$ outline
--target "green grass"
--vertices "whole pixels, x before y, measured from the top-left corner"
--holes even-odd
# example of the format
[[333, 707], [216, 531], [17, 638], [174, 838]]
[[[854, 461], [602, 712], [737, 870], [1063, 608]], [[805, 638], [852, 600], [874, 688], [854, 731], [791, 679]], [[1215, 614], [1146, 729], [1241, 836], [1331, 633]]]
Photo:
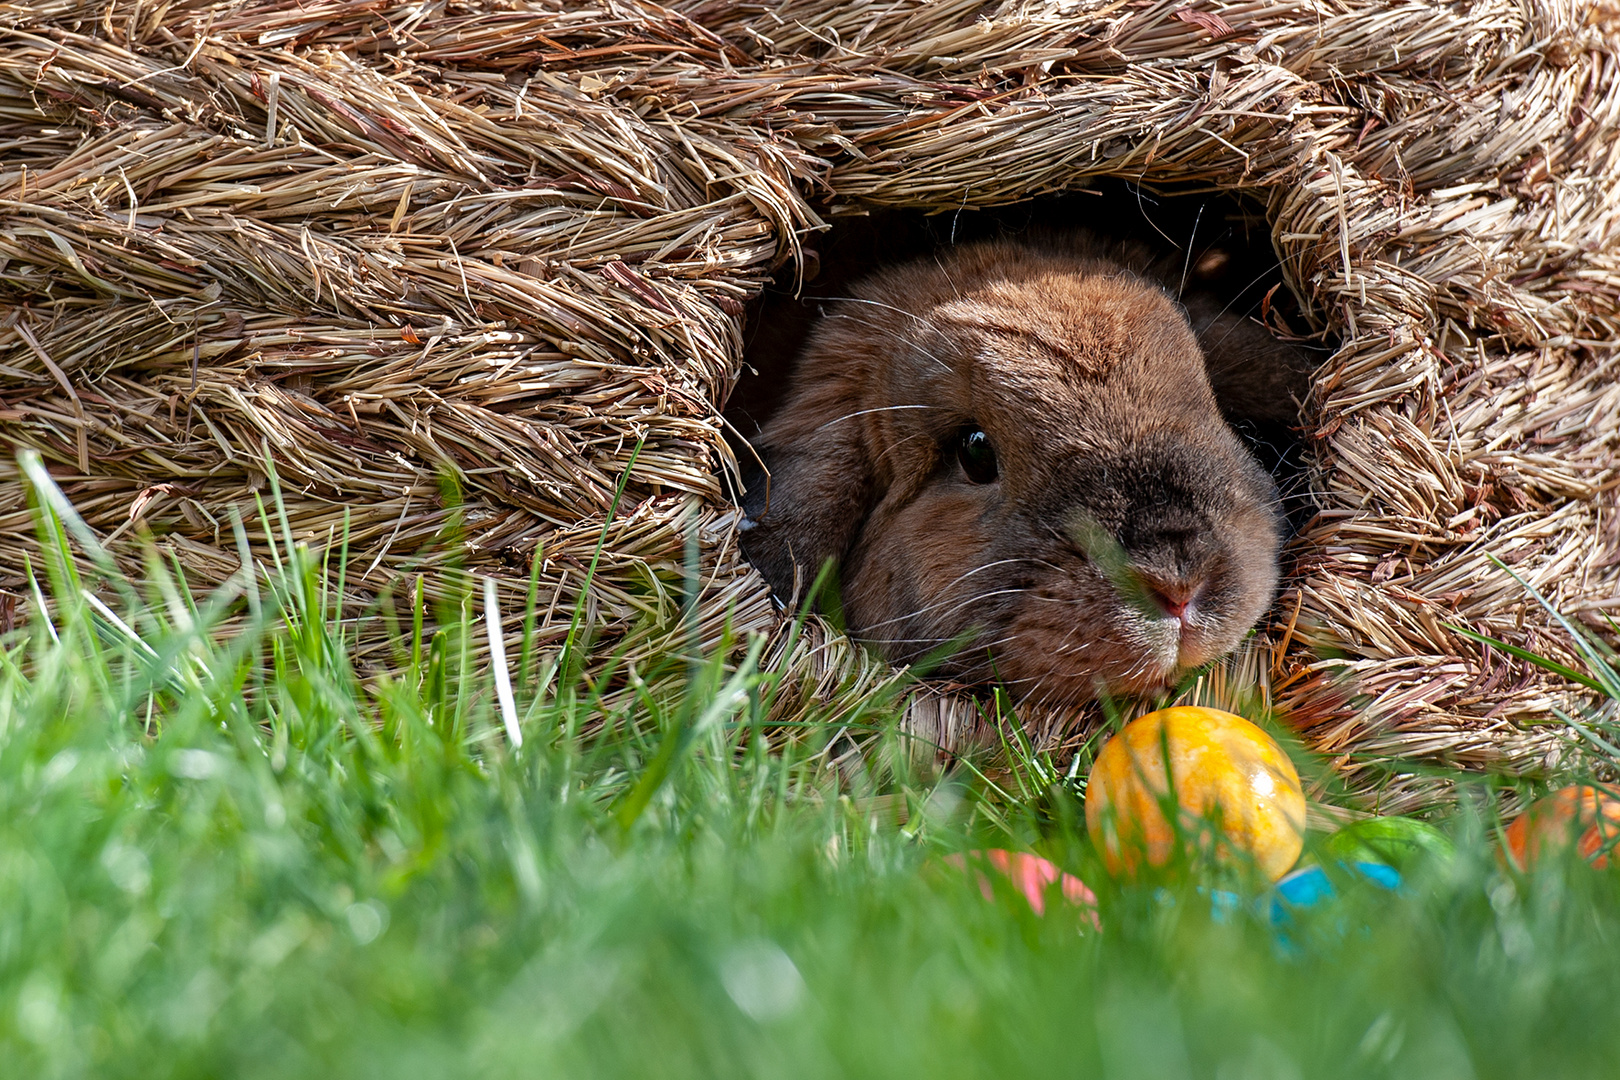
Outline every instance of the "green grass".
[[[1486, 789], [1473, 787], [1445, 823], [1456, 852], [1413, 855], [1399, 895], [1345, 881], [1339, 901], [1274, 928], [1262, 900], [1219, 914], [1195, 871], [1157, 887], [1113, 888], [1096, 873], [1083, 832], [1077, 786], [1029, 757], [995, 789], [967, 770], [937, 777], [906, 772], [881, 713], [861, 719], [875, 765], [859, 786], [827, 768], [822, 750], [845, 733], [823, 724], [771, 741], [759, 729], [776, 683], [748, 661], [671, 657], [688, 670], [686, 690], [609, 715], [566, 657], [510, 659], [553, 675], [518, 679], [513, 703], [523, 746], [511, 746], [493, 688], [466, 659], [481, 626], [477, 599], [424, 641], [403, 598], [400, 673], [366, 688], [347, 664], [348, 627], [329, 610], [323, 572], [307, 552], [285, 546], [279, 571], [242, 600], [197, 603], [161, 564], [117, 605], [95, 608], [64, 560], [71, 514], [46, 488], [39, 513], [52, 611], [6, 642], [0, 672], [0, 1073], [7, 1077], [1089, 1076], [1239, 1080], [1335, 1077], [1600, 1077], [1620, 1071], [1620, 878], [1582, 865], [1550, 864], [1527, 878], [1498, 865]], [[1101, 893], [1103, 932], [1057, 904], [1041, 919], [1008, 887], [990, 900], [942, 855], [988, 845], [1036, 848], [1086, 877]], [[246, 627], [221, 641], [209, 629], [229, 611]]]

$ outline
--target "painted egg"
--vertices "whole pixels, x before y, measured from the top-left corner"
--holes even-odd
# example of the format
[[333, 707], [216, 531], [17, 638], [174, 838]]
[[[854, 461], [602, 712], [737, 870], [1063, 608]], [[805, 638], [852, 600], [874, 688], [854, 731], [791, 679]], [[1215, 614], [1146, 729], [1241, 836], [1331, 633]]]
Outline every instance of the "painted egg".
[[1385, 864], [1398, 869], [1423, 856], [1446, 858], [1454, 854], [1454, 846], [1446, 834], [1426, 823], [1412, 818], [1396, 816], [1382, 816], [1367, 818], [1344, 827], [1328, 838], [1324, 845], [1325, 854], [1341, 862], [1354, 863], [1368, 862]]
[[[1286, 921], [1288, 907], [1297, 908], [1313, 907], [1336, 898], [1337, 891], [1330, 876], [1321, 865], [1311, 865], [1288, 873], [1277, 883], [1271, 911], [1271, 922]], [[1402, 880], [1398, 871], [1382, 863], [1370, 862], [1339, 863], [1341, 872], [1359, 877], [1381, 888], [1391, 891], [1398, 889]]]
[[1578, 853], [1599, 868], [1608, 866], [1608, 851], [1620, 844], [1620, 799], [1594, 786], [1576, 785], [1561, 789], [1535, 802], [1506, 828], [1504, 838], [1506, 851], [1515, 868], [1525, 871], [1545, 852], [1555, 852], [1573, 842]]
[[[1297, 772], [1286, 754], [1263, 730], [1240, 716], [1210, 708], [1183, 706], [1156, 711], [1133, 721], [1104, 745], [1090, 772], [1085, 809], [1088, 832], [1106, 867], [1113, 875], [1134, 875], [1143, 864], [1161, 868], [1175, 857], [1178, 834], [1184, 843], [1208, 836], [1212, 825], [1220, 831], [1217, 852], [1241, 851], [1274, 881], [1296, 862], [1304, 844], [1305, 802]], [[1163, 813], [1173, 791], [1178, 820], [1174, 826]]]
[[957, 868], [974, 867], [980, 890], [986, 900], [994, 901], [994, 892], [989, 881], [979, 868], [986, 866], [1008, 880], [1024, 897], [1037, 915], [1045, 915], [1047, 897], [1052, 885], [1058, 885], [1057, 893], [1068, 904], [1090, 909], [1090, 923], [1096, 924], [1096, 897], [1080, 879], [1059, 869], [1053, 862], [1033, 854], [996, 849], [947, 856], [946, 861]]

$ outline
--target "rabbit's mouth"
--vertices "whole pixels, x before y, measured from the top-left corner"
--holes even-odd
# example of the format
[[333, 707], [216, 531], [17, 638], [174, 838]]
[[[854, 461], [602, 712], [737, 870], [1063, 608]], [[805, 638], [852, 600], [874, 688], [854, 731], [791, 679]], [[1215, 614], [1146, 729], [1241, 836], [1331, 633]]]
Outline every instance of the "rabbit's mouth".
[[1203, 636], [1200, 630], [1187, 619], [1164, 615], [1147, 620], [1145, 659], [1145, 681], [1153, 685], [1142, 689], [1160, 690], [1173, 684], [1183, 671], [1197, 664], [1189, 662], [1189, 653], [1196, 655], [1202, 651], [1198, 646], [1198, 639]]
[[[1187, 673], [1232, 650], [1252, 623], [1254, 615], [1219, 574], [1199, 576], [1179, 591], [1161, 580], [1150, 590], [1133, 575], [1131, 589], [1100, 574], [1061, 574], [1037, 586], [997, 588], [1023, 602], [997, 610], [982, 601], [976, 614], [987, 616], [979, 627], [933, 626], [916, 636], [936, 649], [958, 639], [968, 641], [943, 663], [937, 673], [955, 678], [998, 682], [1017, 698], [1058, 707], [1077, 706], [1100, 696], [1149, 697], [1173, 688]], [[922, 651], [913, 646], [905, 658], [916, 658]], [[894, 641], [877, 643], [894, 651]]]
[[1230, 651], [1242, 633], [1234, 634], [1230, 620], [1224, 619], [1216, 612], [1190, 602], [1178, 611], [1133, 612], [1139, 644], [1140, 662], [1124, 671], [1122, 677], [1109, 680], [1109, 690], [1114, 693], [1142, 695], [1158, 693], [1171, 689], [1189, 672]]

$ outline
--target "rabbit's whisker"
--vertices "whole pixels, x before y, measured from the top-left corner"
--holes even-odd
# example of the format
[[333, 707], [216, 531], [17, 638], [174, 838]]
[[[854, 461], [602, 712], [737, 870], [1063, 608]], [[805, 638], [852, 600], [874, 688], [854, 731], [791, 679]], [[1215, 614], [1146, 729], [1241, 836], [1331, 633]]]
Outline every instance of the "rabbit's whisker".
[[[1058, 569], [1047, 561], [1031, 557], [1021, 557], [990, 561], [960, 575], [939, 589], [937, 595], [942, 594], [961, 582], [979, 573], [999, 566], [1030, 562]], [[948, 596], [932, 604], [869, 625], [868, 629], [886, 625], [890, 623], [908, 620], [953, 603], [953, 599]], [[1019, 589], [983, 594], [979, 597], [971, 597], [961, 603], [970, 603], [983, 596], [996, 595], [1007, 592], [1024, 591]]]
[[999, 566], [1010, 565], [1026, 562], [1030, 562], [1058, 569], [1045, 560], [1033, 557], [1013, 557], [984, 563], [975, 568], [960, 575], [942, 587], [939, 591], [943, 592], [966, 579], [979, 573]]
[[[895, 332], [881, 323], [846, 313], [837, 313], [824, 316], [824, 318], [846, 320], [875, 330], [897, 343], [915, 348], [947, 374], [952, 373], [952, 368], [918, 341]], [[931, 330], [933, 325], [922, 317], [894, 306], [855, 297], [830, 298], [848, 304], [865, 304], [896, 312]]]
[[860, 326], [872, 329], [888, 339], [901, 345], [914, 348], [947, 375], [952, 374], [952, 369], [946, 362], [915, 340], [896, 333], [878, 323], [865, 319], [859, 319], [852, 315], [826, 315], [827, 320], [843, 320], [853, 322]]
[[[991, 590], [956, 600], [949, 598], [921, 607], [891, 618], [869, 624], [867, 630], [899, 622], [906, 622], [930, 613], [952, 614], [969, 605], [998, 596], [1021, 594], [1026, 591], [1023, 587]], [[946, 634], [944, 640], [954, 635]]]
[[823, 430], [842, 421], [861, 416], [891, 411], [939, 409], [944, 406], [917, 405], [897, 405], [878, 407], [852, 412], [828, 421], [819, 426], [816, 431]]
[[[1224, 305], [1215, 317], [1219, 318], [1225, 315], [1257, 284], [1277, 270], [1283, 267], [1283, 263], [1279, 260], [1274, 260], [1271, 264], [1254, 277], [1235, 294], [1233, 299]], [[1224, 335], [1221, 341], [1224, 342]]]
[[930, 324], [926, 318], [897, 306], [866, 298], [851, 296], [831, 296], [818, 299], [827, 301], [866, 305], [893, 312], [926, 326]]
[[906, 444], [908, 442], [915, 439], [927, 439], [931, 437], [925, 432], [918, 432], [900, 439], [883, 451], [879, 456], [879, 460], [883, 459]]

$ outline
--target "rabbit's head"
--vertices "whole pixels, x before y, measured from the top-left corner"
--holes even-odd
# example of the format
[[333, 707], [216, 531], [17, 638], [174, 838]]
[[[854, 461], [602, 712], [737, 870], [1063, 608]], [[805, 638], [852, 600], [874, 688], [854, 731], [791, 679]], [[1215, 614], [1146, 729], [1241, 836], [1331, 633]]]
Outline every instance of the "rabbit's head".
[[1276, 486], [1222, 419], [1199, 344], [1181, 308], [1155, 284], [1104, 259], [999, 242], [966, 247], [876, 274], [828, 309], [803, 350], [789, 395], [753, 444], [770, 474], [752, 477], [745, 499], [744, 552], [785, 601], [801, 593], [831, 559], [847, 629], [897, 663], [945, 650], [939, 673], [974, 681], [998, 680], [1020, 699], [1075, 704], [1098, 694], [1148, 692], [1234, 647], [1270, 604], [1277, 584], [1281, 521]]

